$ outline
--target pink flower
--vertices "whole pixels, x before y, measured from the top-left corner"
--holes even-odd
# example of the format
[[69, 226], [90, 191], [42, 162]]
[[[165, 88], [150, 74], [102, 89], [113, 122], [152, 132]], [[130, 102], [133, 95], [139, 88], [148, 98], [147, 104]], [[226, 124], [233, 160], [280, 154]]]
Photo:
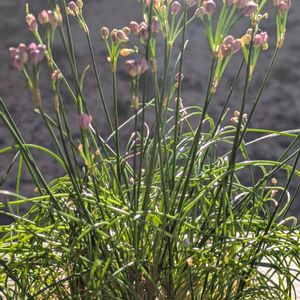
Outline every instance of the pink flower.
[[258, 7], [258, 5], [253, 1], [249, 1], [245, 6], [243, 9], [243, 13], [245, 16], [249, 16], [253, 13], [257, 11]]
[[145, 41], [149, 38], [149, 35], [148, 26], [145, 22], [141, 22], [139, 26], [139, 29], [138, 34], [141, 39]]
[[101, 35], [103, 39], [107, 39], [109, 36], [109, 29], [106, 27], [101, 27], [100, 31], [101, 33]]
[[290, 10], [291, 5], [291, 1], [289, 0], [282, 0], [278, 3], [277, 7], [278, 5], [278, 9], [281, 14], [283, 14], [287, 12], [288, 12], [289, 8]]
[[49, 22], [49, 18], [48, 14], [46, 10], [42, 10], [38, 15], [38, 19], [40, 23], [41, 24], [45, 24]]
[[11, 47], [9, 48], [9, 52], [12, 64], [14, 68], [20, 71], [23, 69], [24, 64], [26, 64], [29, 58], [26, 45], [24, 43], [20, 43], [18, 47], [17, 48], [13, 47]]
[[177, 15], [179, 13], [181, 9], [181, 5], [178, 1], [174, 1], [171, 5], [171, 12], [172, 14]]
[[201, 8], [203, 14], [212, 14], [214, 11], [216, 7], [216, 5], [214, 1], [212, 0], [204, 0]]
[[157, 33], [159, 32], [160, 28], [160, 24], [158, 18], [159, 17], [153, 16], [151, 22], [151, 31]]
[[138, 35], [139, 31], [139, 24], [137, 22], [133, 21], [131, 21], [128, 27], [129, 27], [132, 33], [136, 35]]
[[136, 77], [141, 75], [148, 69], [148, 65], [146, 60], [144, 59], [140, 60], [127, 60], [125, 63], [125, 68], [128, 74], [132, 77]]
[[92, 116], [87, 114], [82, 113], [84, 114], [79, 115], [79, 122], [80, 128], [85, 129], [89, 129], [90, 126], [92, 121]]
[[267, 44], [269, 40], [269, 36], [268, 36], [267, 32], [263, 32], [256, 34], [253, 39], [253, 43], [255, 46], [259, 46], [263, 47]]
[[233, 36], [229, 35], [226, 37], [225, 37], [220, 47], [219, 54], [222, 57], [227, 57], [239, 51], [242, 47], [242, 43], [239, 39], [235, 39]]
[[46, 46], [44, 45], [38, 45], [38, 47], [35, 43], [31, 43], [27, 48], [27, 49], [29, 56], [29, 60], [32, 65], [38, 65], [43, 59], [45, 55], [46, 50]]
[[33, 32], [37, 31], [38, 30], [38, 26], [35, 16], [32, 14], [27, 14], [26, 17], [26, 21], [28, 25], [28, 29]]

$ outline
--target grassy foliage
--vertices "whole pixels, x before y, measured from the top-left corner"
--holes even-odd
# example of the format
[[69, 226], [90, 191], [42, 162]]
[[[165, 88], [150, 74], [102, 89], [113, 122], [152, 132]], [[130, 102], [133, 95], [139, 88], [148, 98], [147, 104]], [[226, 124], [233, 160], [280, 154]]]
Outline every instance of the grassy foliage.
[[[268, 35], [260, 30], [266, 1], [249, 1], [244, 6], [239, 3], [204, 1], [140, 1], [145, 22], [139, 24], [134, 22], [120, 30], [101, 29], [112, 71], [114, 114], [110, 115], [101, 82], [81, 1], [67, 3], [63, 0], [51, 0], [52, 11], [39, 13], [39, 22], [27, 11], [26, 21], [37, 42], [46, 46], [17, 47], [10, 50], [13, 65], [25, 75], [39, 116], [43, 119], [56, 148], [54, 152], [37, 145], [27, 144], [2, 100], [0, 102], [0, 116], [17, 143], [0, 151], [1, 155], [10, 152], [16, 153], [12, 164], [19, 164], [15, 191], [0, 190], [1, 197], [9, 197], [9, 202], [0, 202], [1, 213], [14, 217], [13, 224], [0, 227], [0, 295], [5, 299], [292, 299], [299, 270], [299, 235], [297, 219], [288, 215], [289, 208], [297, 197], [300, 185], [294, 191], [290, 189], [292, 180], [298, 180], [300, 172], [296, 167], [300, 156], [298, 130], [282, 132], [251, 128], [250, 123], [283, 42], [289, 6], [289, 0], [276, 3], [277, 45], [251, 110], [246, 115], [245, 106], [252, 76], [261, 52], [268, 48]], [[203, 97], [203, 106], [186, 107], [181, 97], [187, 32], [189, 24], [199, 18], [204, 27], [212, 58], [206, 93]], [[102, 136], [97, 129], [84, 97], [84, 79], [87, 68], [80, 72], [77, 67], [70, 23], [75, 20], [86, 34], [101, 106], [105, 114], [111, 133], [109, 137]], [[124, 124], [119, 124], [118, 113], [117, 73], [121, 56], [133, 55], [133, 59], [125, 62], [132, 93], [132, 117]], [[241, 53], [241, 61], [219, 117], [210, 118], [208, 110], [232, 56]], [[259, 147], [260, 143], [278, 136], [285, 137], [291, 143], [277, 160], [253, 160], [248, 153], [249, 146]], [[54, 112], [44, 112], [39, 86], [39, 67], [45, 54], [51, 74], [51, 83], [54, 99]], [[32, 154], [32, 148], [46, 153], [60, 165], [65, 175], [47, 183]], [[60, 34], [64, 44], [72, 75], [70, 83], [56, 64], [52, 47], [56, 31]], [[78, 126], [80, 130], [80, 144], [78, 148], [69, 126], [70, 118], [63, 104], [61, 88], [66, 88], [78, 111]], [[233, 114], [230, 125], [226, 119], [233, 90], [243, 73], [245, 77], [240, 110]], [[29, 198], [19, 194], [23, 165], [28, 169], [39, 195]], [[237, 39], [229, 35], [240, 22], [248, 22], [251, 27], [243, 37]], [[162, 66], [157, 65], [156, 43], [161, 33], [165, 46]], [[120, 134], [125, 126], [132, 126], [133, 132], [127, 144], [122, 144]], [[18, 214], [19, 206], [29, 204], [32, 208], [24, 215]], [[284, 186], [277, 183], [276, 176], [280, 171], [286, 179]], [[146, 114], [155, 114], [154, 123], [146, 122]], [[173, 48], [176, 42], [180, 45], [180, 53], [176, 54]], [[254, 141], [247, 138], [249, 133], [259, 135]], [[148, 93], [150, 81], [153, 98]], [[175, 67], [169, 63], [175, 57]]]

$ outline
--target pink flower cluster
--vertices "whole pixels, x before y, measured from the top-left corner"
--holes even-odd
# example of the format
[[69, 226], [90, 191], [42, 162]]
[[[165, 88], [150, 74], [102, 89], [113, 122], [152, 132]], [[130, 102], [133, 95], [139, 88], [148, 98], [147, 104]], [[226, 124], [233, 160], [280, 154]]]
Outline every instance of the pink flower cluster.
[[17, 70], [21, 71], [26, 63], [29, 61], [32, 65], [38, 65], [43, 59], [45, 55], [46, 50], [46, 46], [44, 45], [36, 45], [35, 43], [31, 43], [28, 47], [23, 43], [20, 43], [18, 47], [10, 47], [9, 50], [11, 60], [12, 64]]
[[285, 13], [290, 9], [291, 5], [291, 0], [273, 0], [274, 5], [277, 7], [279, 12], [283, 14], [284, 13]]
[[244, 16], [249, 16], [253, 13], [257, 11], [258, 7], [258, 5], [252, 0], [225, 0], [225, 4], [228, 6], [236, 5], [242, 12]]
[[135, 60], [131, 59], [133, 60], [127, 60], [125, 63], [125, 68], [128, 74], [132, 77], [137, 77], [141, 75], [146, 71], [147, 71], [148, 67], [147, 61], [145, 59], [139, 60]]
[[258, 33], [254, 36], [253, 40], [253, 44], [256, 46], [262, 46], [260, 47], [265, 48], [268, 43], [269, 39], [268, 33], [263, 31], [263, 32]]
[[[147, 7], [150, 7], [151, 6], [151, 2], [153, 1], [153, 4], [155, 8], [159, 8], [163, 5], [162, 2], [164, 1], [159, 0], [146, 0], [146, 2], [145, 2]], [[188, 7], [191, 7], [197, 4], [197, 0], [185, 0], [187, 4]], [[177, 1], [174, 1], [171, 5], [172, 7], [173, 3], [177, 3], [174, 5], [178, 8], [179, 7], [178, 3], [180, 4], [180, 8], [181, 8], [181, 4]], [[173, 0], [169, 1], [172, 2], [172, 1]]]
[[229, 35], [226, 37], [225, 37], [221, 45], [218, 53], [220, 57], [227, 57], [239, 51], [242, 47], [242, 43], [240, 39], [235, 39], [233, 36]]
[[141, 22], [139, 25], [137, 22], [133, 21], [131, 21], [129, 25], [129, 29], [130, 28], [132, 33], [138, 36], [139, 36], [139, 38], [145, 41], [146, 40], [150, 37], [149, 36], [148, 26], [146, 22]]
[[60, 15], [56, 13], [51, 10], [42, 10], [38, 15], [38, 19], [41, 25], [42, 24], [46, 24], [50, 23], [51, 25], [55, 27], [59, 25], [62, 22], [61, 17], [62, 16], [58, 16]]

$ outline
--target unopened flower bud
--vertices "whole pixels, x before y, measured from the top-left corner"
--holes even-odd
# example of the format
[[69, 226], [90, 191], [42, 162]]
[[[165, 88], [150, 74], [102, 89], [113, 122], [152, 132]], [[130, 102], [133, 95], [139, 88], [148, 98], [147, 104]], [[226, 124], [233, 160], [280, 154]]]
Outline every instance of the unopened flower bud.
[[60, 8], [57, 4], [53, 13], [53, 24], [50, 20], [50, 23], [54, 26], [60, 26], [63, 22], [63, 18], [61, 13]]
[[175, 76], [175, 82], [177, 82], [178, 83], [180, 79], [181, 82], [184, 78], [184, 75], [181, 73], [177, 73]]
[[118, 42], [117, 31], [118, 33], [117, 29], [114, 28], [111, 32], [110, 35], [111, 38], [114, 43], [117, 43]]
[[75, 16], [79, 14], [79, 9], [75, 2], [73, 1], [69, 2], [69, 3], [67, 7], [68, 8], [67, 13], [71, 15]]
[[179, 13], [181, 9], [181, 5], [178, 1], [174, 1], [171, 5], [171, 12], [172, 14], [177, 15]]
[[160, 24], [157, 16], [153, 16], [151, 22], [151, 31], [157, 33], [159, 32], [160, 28]]
[[149, 36], [148, 27], [146, 23], [144, 22], [142, 22], [139, 26], [139, 33], [138, 33], [140, 38], [144, 41], [148, 40]]
[[139, 24], [137, 22], [133, 21], [131, 21], [128, 27], [129, 27], [132, 33], [136, 35], [138, 35], [139, 31]]
[[83, 114], [79, 115], [79, 122], [80, 128], [84, 129], [88, 129], [90, 127], [92, 120], [92, 116], [87, 114]]
[[76, 4], [80, 11], [83, 7], [83, 3], [82, 0], [76, 0]]
[[121, 56], [126, 57], [136, 52], [134, 51], [136, 50], [128, 48], [124, 48], [120, 50], [120, 54]]
[[51, 80], [53, 81], [57, 81], [61, 79], [62, 79], [62, 75], [60, 71], [59, 70], [55, 70], [51, 75]]
[[42, 10], [38, 15], [38, 19], [40, 23], [41, 24], [45, 24], [49, 22], [49, 18], [48, 14], [46, 10]]
[[132, 77], [136, 77], [142, 75], [148, 68], [147, 60], [143, 59], [139, 61], [135, 60], [127, 60], [125, 63], [125, 68], [128, 74]]
[[109, 29], [106, 27], [101, 27], [100, 31], [101, 33], [101, 37], [105, 40], [108, 38], [109, 34]]
[[128, 37], [126, 35], [122, 30], [118, 30], [116, 34], [117, 38], [119, 42], [126, 42], [128, 41]]
[[24, 43], [20, 43], [17, 49], [18, 51], [18, 53], [21, 63], [24, 64], [28, 61], [28, 54], [26, 45]]
[[235, 53], [239, 51], [242, 47], [242, 43], [241, 40], [237, 39], [232, 43], [231, 49], [233, 53]]
[[128, 27], [126, 26], [122, 28], [122, 31], [126, 34], [124, 35], [129, 36], [130, 32], [131, 34], [131, 29]]
[[249, 16], [255, 12], [257, 11], [258, 7], [258, 5], [253, 1], [249, 1], [245, 6], [243, 9], [243, 13], [245, 16]]
[[28, 29], [33, 32], [37, 31], [38, 30], [38, 26], [35, 16], [32, 14], [27, 14], [26, 17], [26, 21], [28, 25]]
[[277, 179], [275, 177], [271, 179], [271, 181], [273, 185], [277, 185], [278, 183]]
[[208, 1], [203, 1], [203, 5], [202, 6], [204, 15], [205, 14], [212, 14], [214, 11], [216, 7], [216, 5], [214, 1], [212, 0], [206, 0]]
[[39, 63], [40, 53], [38, 49], [35, 49], [31, 51], [30, 54], [29, 59], [31, 64], [33, 65], [37, 65]]

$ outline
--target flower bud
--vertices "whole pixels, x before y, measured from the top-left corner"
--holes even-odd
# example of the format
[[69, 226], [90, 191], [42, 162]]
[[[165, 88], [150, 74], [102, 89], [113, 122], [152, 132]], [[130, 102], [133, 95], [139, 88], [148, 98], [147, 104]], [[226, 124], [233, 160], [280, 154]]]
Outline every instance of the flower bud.
[[181, 9], [181, 5], [178, 1], [174, 1], [171, 5], [171, 12], [172, 14], [177, 15], [179, 13]]
[[159, 32], [160, 28], [160, 24], [158, 18], [159, 17], [153, 16], [151, 22], [151, 31], [157, 33]]
[[22, 64], [25, 64], [28, 60], [28, 54], [26, 45], [24, 43], [20, 43], [17, 49], [18, 49], [18, 52], [19, 58]]
[[139, 31], [139, 24], [137, 22], [133, 21], [131, 21], [128, 27], [129, 27], [132, 33], [136, 35], [138, 35]]
[[38, 15], [38, 19], [40, 23], [41, 24], [45, 24], [49, 22], [49, 18], [48, 14], [46, 10], [42, 10]]
[[51, 75], [51, 80], [54, 81], [58, 81], [58, 80], [62, 79], [62, 75], [60, 71], [58, 70], [54, 70], [54, 71]]
[[62, 24], [63, 22], [63, 18], [61, 13], [60, 8], [57, 4], [53, 13], [53, 24], [52, 22], [50, 23], [54, 26], [58, 26]]
[[243, 14], [246, 16], [250, 16], [253, 13], [257, 11], [258, 7], [258, 5], [253, 1], [249, 1], [246, 5], [243, 10]]
[[88, 129], [90, 127], [92, 120], [92, 116], [87, 114], [83, 114], [79, 115], [79, 122], [80, 128], [84, 129]]
[[29, 58], [30, 63], [33, 65], [37, 65], [39, 63], [40, 59], [40, 51], [37, 49], [33, 49], [35, 50], [30, 51]]
[[29, 31], [34, 32], [38, 30], [38, 26], [35, 16], [32, 14], [27, 14], [26, 17], [26, 23], [27, 21]]
[[122, 28], [122, 31], [126, 34], [124, 35], [129, 36], [131, 32], [131, 29], [128, 27], [126, 26]]
[[109, 34], [109, 29], [106, 27], [101, 27], [100, 31], [101, 33], [101, 37], [105, 40], [108, 38]]
[[114, 28], [111, 32], [110, 35], [111, 38], [114, 43], [117, 43], [118, 42], [117, 31], [118, 33], [117, 29]]
[[74, 1], [73, 1], [69, 2], [69, 3], [67, 7], [68, 8], [67, 11], [68, 14], [75, 16], [79, 14], [79, 9], [78, 7]]
[[118, 30], [116, 34], [117, 38], [119, 42], [126, 42], [128, 41], [128, 37], [126, 35], [122, 30]]
[[232, 51], [232, 53], [236, 53], [242, 48], [242, 44], [241, 40], [237, 39], [232, 43], [231, 49]]
[[148, 27], [146, 23], [144, 22], [142, 22], [141, 24], [140, 22], [139, 29], [138, 33], [140, 38], [144, 41], [148, 40], [149, 36]]
[[77, 0], [76, 3], [76, 4], [80, 11], [83, 7], [83, 3], [82, 0]]
[[184, 75], [181, 73], [177, 73], [175, 76], [175, 82], [178, 83], [180, 79], [181, 82], [184, 78]]
[[212, 0], [206, 0], [208, 1], [203, 1], [203, 5], [202, 6], [204, 15], [205, 14], [212, 14], [214, 11], [216, 7], [216, 5], [214, 1]]
[[128, 74], [132, 77], [136, 77], [142, 75], [148, 68], [147, 60], [143, 59], [139, 61], [135, 60], [127, 60], [125, 63], [125, 68]]
[[291, 0], [282, 0], [278, 5], [278, 9], [280, 13], [284, 14], [284, 13], [288, 12], [289, 8], [290, 10], [291, 4]]
[[120, 54], [121, 56], [126, 57], [136, 52], [134, 51], [136, 50], [128, 48], [124, 48], [120, 50]]

